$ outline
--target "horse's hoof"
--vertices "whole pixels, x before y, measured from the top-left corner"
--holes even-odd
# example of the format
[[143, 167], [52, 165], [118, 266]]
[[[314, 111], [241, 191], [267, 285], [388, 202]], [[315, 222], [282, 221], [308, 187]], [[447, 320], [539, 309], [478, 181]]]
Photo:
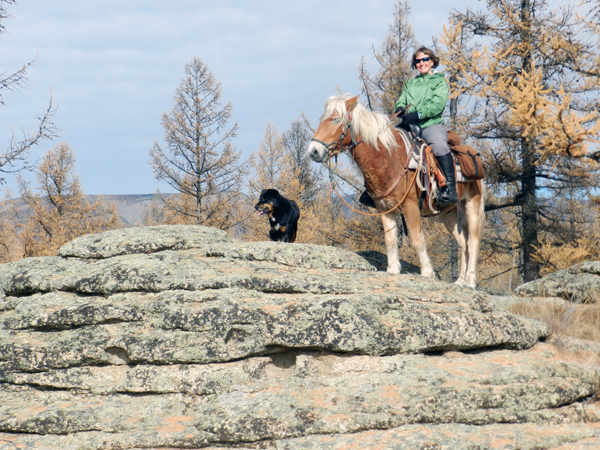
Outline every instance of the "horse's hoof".
[[454, 284], [458, 285], [459, 286], [475, 289], [476, 289], [476, 283], [469, 283], [459, 279], [460, 280], [456, 280]]
[[432, 270], [424, 270], [426, 271], [421, 271], [421, 276], [428, 278], [435, 278], [435, 272]]
[[467, 287], [474, 289], [476, 288], [476, 278], [473, 276], [467, 276], [467, 277], [464, 284]]
[[396, 275], [400, 274], [400, 268], [390, 268], [388, 267], [387, 271], [389, 274], [393, 274]]

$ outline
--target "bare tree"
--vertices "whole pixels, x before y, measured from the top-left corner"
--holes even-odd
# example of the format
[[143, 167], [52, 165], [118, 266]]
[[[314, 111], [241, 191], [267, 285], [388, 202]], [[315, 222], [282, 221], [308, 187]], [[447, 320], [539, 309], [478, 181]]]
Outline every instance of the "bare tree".
[[366, 68], [366, 60], [362, 58], [359, 67], [359, 78], [362, 84], [362, 92], [366, 98], [367, 106], [372, 110], [387, 113], [393, 111], [395, 103], [399, 96], [405, 82], [412, 76], [411, 71], [412, 53], [416, 47], [414, 31], [409, 22], [409, 16], [411, 10], [409, 0], [399, 0], [394, 7], [394, 14], [392, 22], [389, 26], [389, 32], [379, 51], [373, 49], [373, 54], [380, 67], [375, 74], [370, 75]]
[[[177, 192], [181, 194], [180, 198], [173, 199], [162, 197], [166, 209], [174, 213], [185, 217], [197, 224], [209, 224], [212, 216], [221, 216], [223, 206], [221, 200], [225, 194], [229, 197], [238, 191], [244, 172], [244, 164], [239, 164], [240, 152], [235, 149], [231, 142], [237, 133], [237, 123], [227, 130], [227, 123], [233, 113], [231, 103], [221, 106], [222, 87], [206, 64], [196, 57], [185, 66], [185, 75], [175, 93], [175, 103], [170, 113], [162, 114], [162, 125], [165, 131], [163, 146], [156, 142], [150, 152], [151, 159], [150, 164], [157, 179], [165, 182]], [[190, 200], [193, 200], [193, 207], [189, 208]], [[230, 226], [227, 221], [222, 226]]]
[[289, 154], [300, 184], [300, 197], [303, 202], [309, 202], [316, 197], [317, 190], [321, 189], [319, 181], [320, 176], [315, 166], [305, 155], [308, 146], [312, 137], [313, 133], [308, 127], [305, 121], [300, 118], [296, 118], [292, 122], [289, 129], [283, 132], [282, 137], [283, 147]]
[[[50, 96], [49, 104], [40, 116], [37, 116], [38, 122], [37, 128], [29, 133], [22, 129], [21, 134], [13, 132], [7, 148], [0, 155], [0, 174], [14, 173], [24, 169], [30, 169], [31, 165], [28, 161], [31, 149], [44, 140], [51, 140], [57, 136], [57, 130], [51, 119], [56, 110], [53, 98]], [[20, 69], [15, 72], [8, 70], [0, 74], [0, 104], [5, 106], [3, 92], [15, 92], [27, 86], [27, 71], [36, 61], [39, 57], [35, 57], [31, 61], [24, 63]], [[0, 35], [7, 32], [3, 23], [5, 19], [9, 19], [14, 17], [9, 7], [17, 4], [17, 0], [0, 0]], [[0, 176], [0, 185], [6, 182], [5, 176]]]

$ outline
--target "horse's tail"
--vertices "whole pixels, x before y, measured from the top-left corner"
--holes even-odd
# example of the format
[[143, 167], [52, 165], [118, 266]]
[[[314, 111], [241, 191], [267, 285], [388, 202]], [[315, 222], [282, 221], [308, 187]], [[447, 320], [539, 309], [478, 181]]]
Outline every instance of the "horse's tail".
[[481, 243], [483, 237], [485, 221], [485, 185], [482, 180], [478, 180], [479, 185], [481, 194], [481, 202], [480, 200], [478, 215], [479, 213], [479, 224], [480, 222], [479, 231], [479, 239]]

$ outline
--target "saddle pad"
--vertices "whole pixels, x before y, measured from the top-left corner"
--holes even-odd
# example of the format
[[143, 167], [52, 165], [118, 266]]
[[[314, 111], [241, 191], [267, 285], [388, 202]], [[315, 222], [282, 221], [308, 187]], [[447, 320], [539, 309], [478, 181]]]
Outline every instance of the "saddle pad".
[[[408, 132], [402, 128], [395, 128], [399, 132], [404, 144], [407, 153], [411, 147], [414, 140]], [[409, 169], [416, 170], [419, 165], [413, 154], [411, 154], [408, 167]], [[421, 154], [421, 148], [415, 147], [415, 152], [419, 157]]]
[[[466, 182], [473, 181], [475, 180], [466, 177], [462, 174], [460, 166], [453, 154], [453, 157], [456, 169], [456, 182]], [[411, 148], [413, 139], [412, 138], [407, 131], [401, 128], [397, 128], [404, 142], [406, 150]], [[411, 155], [408, 168], [412, 170], [418, 169], [419, 164], [413, 155]], [[420, 157], [422, 151], [422, 147], [415, 147], [415, 153]]]
[[[415, 170], [418, 168], [419, 164], [415, 158], [414, 155], [411, 155], [408, 168], [414, 170]], [[420, 148], [416, 148], [414, 152], [420, 154]]]

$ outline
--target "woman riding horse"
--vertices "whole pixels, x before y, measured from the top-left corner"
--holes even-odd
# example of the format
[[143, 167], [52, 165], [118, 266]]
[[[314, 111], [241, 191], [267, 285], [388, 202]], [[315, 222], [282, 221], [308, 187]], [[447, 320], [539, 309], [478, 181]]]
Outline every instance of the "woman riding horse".
[[[437, 195], [436, 203], [439, 208], [444, 208], [457, 202], [454, 165], [447, 140], [447, 131], [444, 125], [442, 114], [448, 99], [449, 87], [443, 74], [435, 71], [439, 64], [439, 60], [431, 50], [425, 47], [421, 47], [414, 52], [412, 59], [412, 68], [418, 70], [419, 74], [414, 78], [407, 81], [398, 100], [395, 105], [395, 114], [401, 113], [399, 126], [417, 124], [422, 128], [422, 137], [431, 147], [441, 169], [446, 179], [446, 184]], [[373, 201], [365, 191], [361, 197], [361, 202], [367, 206], [376, 207]]]
[[[341, 153], [347, 153], [351, 160], [362, 173], [367, 191], [372, 194], [382, 223], [388, 262], [387, 272], [394, 274], [401, 273], [398, 250], [398, 213], [404, 216], [410, 242], [419, 259], [422, 276], [433, 277], [435, 273], [430, 259], [427, 253], [421, 218], [422, 215], [432, 215], [440, 212], [428, 202], [419, 202], [423, 188], [416, 181], [419, 170], [409, 169], [408, 164], [412, 151], [386, 115], [370, 111], [358, 102], [358, 96], [354, 97], [348, 94], [329, 97], [317, 129], [307, 149], [307, 155], [316, 162], [325, 163], [331, 168], [332, 158]], [[439, 216], [444, 225], [456, 240], [460, 249], [460, 272], [456, 284], [476, 288], [476, 267], [484, 222], [484, 186], [481, 179], [457, 183], [456, 190], [461, 202], [459, 207], [449, 207]], [[459, 209], [462, 217], [459, 221]]]

